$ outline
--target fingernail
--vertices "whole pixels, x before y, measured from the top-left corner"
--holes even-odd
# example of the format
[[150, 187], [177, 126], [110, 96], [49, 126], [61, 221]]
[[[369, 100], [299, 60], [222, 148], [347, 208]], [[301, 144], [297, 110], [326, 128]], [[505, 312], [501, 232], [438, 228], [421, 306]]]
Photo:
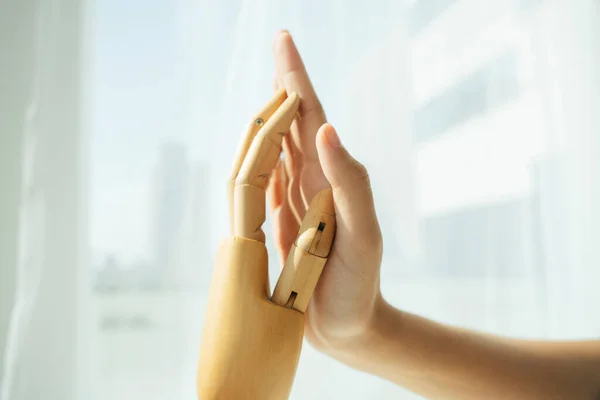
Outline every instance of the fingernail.
[[273, 50], [276, 54], [281, 48], [283, 42], [282, 38], [287, 35], [291, 37], [290, 33], [286, 30], [281, 30], [275, 35], [273, 43]]
[[341, 147], [341, 141], [334, 127], [330, 125], [328, 125], [325, 129], [325, 135], [327, 140], [329, 144], [332, 148], [337, 148]]
[[283, 29], [283, 30], [278, 31], [276, 35], [275, 36], [275, 40], [277, 40], [285, 36], [290, 36], [291, 38], [291, 35], [288, 30]]

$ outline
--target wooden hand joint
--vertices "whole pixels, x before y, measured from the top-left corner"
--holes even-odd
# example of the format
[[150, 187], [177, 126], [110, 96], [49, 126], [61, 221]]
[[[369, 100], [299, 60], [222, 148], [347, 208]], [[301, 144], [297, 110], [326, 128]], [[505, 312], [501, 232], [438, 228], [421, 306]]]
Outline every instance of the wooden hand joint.
[[[229, 183], [229, 193], [231, 228], [234, 236], [265, 242], [265, 237], [262, 226], [266, 219], [265, 194], [269, 178], [280, 156], [283, 137], [287, 134], [299, 108], [300, 100], [296, 92], [289, 95], [281, 89], [255, 116], [248, 126], [238, 151]], [[316, 195], [311, 202], [301, 225], [297, 238], [290, 250], [271, 300], [278, 305], [304, 312], [312, 295], [325, 264], [333, 242], [336, 226], [331, 189], [324, 189]]]
[[336, 226], [331, 189], [325, 189], [317, 194], [310, 205], [301, 226], [296, 240], [291, 248], [276, 286], [271, 300], [280, 306], [292, 308], [304, 313], [315, 289], [328, 257], [334, 237]]

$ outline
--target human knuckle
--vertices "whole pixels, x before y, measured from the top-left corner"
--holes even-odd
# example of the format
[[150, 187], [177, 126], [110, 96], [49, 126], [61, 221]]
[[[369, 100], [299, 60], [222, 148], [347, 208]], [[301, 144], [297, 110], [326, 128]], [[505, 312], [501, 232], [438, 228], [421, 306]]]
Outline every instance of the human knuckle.
[[320, 115], [324, 114], [324, 109], [322, 103], [318, 100], [316, 100], [301, 108], [299, 112], [302, 118], [309, 117], [307, 116], [314, 115]]
[[364, 181], [367, 185], [370, 185], [370, 177], [369, 172], [366, 166], [360, 162], [356, 161], [355, 168], [356, 168], [355, 179], [360, 181]]

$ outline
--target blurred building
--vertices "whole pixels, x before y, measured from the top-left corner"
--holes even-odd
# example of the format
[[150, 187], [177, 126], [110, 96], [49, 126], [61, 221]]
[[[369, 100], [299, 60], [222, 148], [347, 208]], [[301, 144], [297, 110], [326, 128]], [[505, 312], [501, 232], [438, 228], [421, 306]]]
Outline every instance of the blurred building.
[[168, 268], [173, 261], [180, 242], [181, 232], [189, 188], [188, 184], [190, 172], [190, 166], [187, 157], [185, 144], [171, 142], [163, 145], [160, 149], [158, 159], [154, 170], [153, 185], [151, 191], [152, 212], [151, 221], [151, 251], [153, 255], [153, 262], [161, 272], [159, 272], [159, 281], [166, 285], [168, 278]]
[[460, 1], [416, 1], [408, 9], [411, 63], [412, 105], [412, 137], [416, 145], [415, 166], [419, 212], [422, 221], [423, 267], [431, 273], [458, 276], [519, 276], [532, 273], [535, 268], [535, 247], [539, 242], [533, 219], [536, 214], [534, 169], [538, 158], [547, 154], [551, 147], [545, 130], [543, 102], [540, 81], [535, 69], [536, 44], [532, 39], [530, 12], [539, 5], [534, 2], [482, 2], [464, 0]]
[[159, 278], [162, 272], [155, 264], [141, 259], [128, 263], [123, 263], [115, 254], [106, 254], [103, 260], [94, 266], [93, 285], [94, 291], [101, 293], [151, 291], [163, 290], [165, 285]]
[[155, 185], [152, 190], [153, 198], [152, 250], [154, 258], [147, 260], [140, 259], [133, 262], [123, 263], [116, 254], [106, 254], [95, 266], [94, 287], [99, 292], [129, 292], [153, 290], [196, 290], [200, 288], [207, 288], [211, 276], [213, 256], [210, 251], [211, 229], [209, 195], [207, 189], [209, 177], [207, 164], [200, 162], [194, 165], [188, 164], [185, 159], [177, 156], [184, 154], [179, 147], [168, 146], [163, 149], [163, 156], [155, 171]]
[[390, 31], [361, 59], [341, 82], [343, 118], [340, 129], [353, 154], [369, 168], [384, 238], [384, 265], [394, 264], [390, 275], [412, 273], [472, 277], [490, 276], [511, 277], [535, 274], [539, 270], [540, 218], [539, 191], [548, 189], [546, 168], [560, 168], [560, 147], [548, 121], [548, 89], [550, 78], [539, 72], [548, 55], [543, 52], [548, 39], [540, 34], [540, 21], [546, 21], [543, 1], [480, 2], [472, 0], [416, 1], [408, 3], [404, 17], [406, 24]]
[[167, 284], [171, 287], [188, 290], [208, 289], [212, 270], [213, 255], [210, 246], [213, 234], [211, 220], [211, 211], [210, 196], [209, 168], [207, 164], [200, 162], [194, 166], [188, 183], [189, 189], [180, 230], [179, 240], [175, 248], [176, 252], [169, 265], [167, 273]]
[[96, 288], [92, 302], [94, 321], [92, 337], [91, 392], [95, 398], [128, 399], [135, 398], [154, 399], [194, 397], [195, 393], [194, 383], [199, 341], [206, 300], [204, 289], [208, 287], [212, 266], [212, 256], [207, 250], [206, 240], [210, 233], [208, 195], [206, 189], [208, 170], [205, 164], [188, 165], [178, 147], [165, 147], [156, 171], [155, 201], [157, 205], [154, 224], [157, 257], [156, 262], [123, 265], [116, 256], [109, 255], [103, 261], [96, 279]]

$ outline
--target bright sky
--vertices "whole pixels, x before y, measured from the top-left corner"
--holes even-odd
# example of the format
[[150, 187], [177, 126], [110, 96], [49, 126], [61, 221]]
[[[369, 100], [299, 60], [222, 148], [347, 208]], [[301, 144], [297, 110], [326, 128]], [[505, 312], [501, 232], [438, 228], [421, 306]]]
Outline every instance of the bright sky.
[[[150, 221], [148, 182], [159, 145], [166, 140], [176, 140], [186, 144], [193, 159], [208, 159], [215, 171], [215, 179], [220, 179], [229, 167], [231, 156], [246, 120], [271, 94], [272, 70], [271, 46], [273, 34], [281, 28], [289, 29], [295, 36], [324, 103], [330, 103], [329, 113], [335, 113], [335, 101], [328, 101], [334, 80], [341, 75], [340, 66], [347, 67], [360, 57], [363, 51], [399, 18], [400, 4], [384, 1], [376, 7], [358, 2], [352, 7], [335, 2], [324, 4], [316, 0], [287, 6], [278, 1], [242, 2], [238, 0], [215, 2], [196, 0], [171, 0], [133, 1], [104, 0], [95, 4], [93, 67], [92, 212], [92, 245], [96, 258], [110, 251], [128, 260], [147, 256]], [[361, 26], [360, 22], [367, 23], [368, 29]], [[333, 53], [337, 63], [330, 61]]]
[[[175, 140], [190, 144], [190, 153], [195, 151], [189, 127], [189, 115], [188, 110], [190, 90], [201, 88], [206, 92], [218, 93], [224, 77], [222, 73], [229, 50], [225, 42], [220, 46], [211, 45], [210, 36], [189, 24], [195, 16], [198, 20], [198, 26], [220, 26], [224, 32], [230, 32], [235, 19], [233, 15], [226, 18], [218, 14], [204, 15], [192, 6], [199, 2], [191, 2], [182, 12], [177, 9], [177, 1], [129, 1], [106, 0], [96, 3], [93, 72], [95, 78], [93, 88], [93, 130], [92, 155], [93, 159], [92, 232], [93, 249], [98, 253], [115, 252], [127, 258], [142, 255], [146, 251], [150, 218], [148, 183], [159, 144], [167, 140]], [[199, 49], [210, 50], [211, 63], [201, 63], [191, 46], [186, 47], [184, 38], [196, 36], [197, 54], [203, 53]], [[209, 78], [200, 83], [192, 81], [190, 69], [200, 64], [202, 68], [198, 73]], [[215, 107], [198, 107], [199, 118], [207, 118], [215, 112]], [[232, 9], [223, 7], [222, 12]]]
[[[200, 0], [173, 0], [131, 1], [106, 0], [96, 3], [93, 42], [93, 56], [92, 223], [92, 244], [95, 258], [111, 252], [128, 261], [148, 257], [151, 220], [149, 183], [160, 143], [170, 140], [184, 143], [193, 162], [203, 161], [209, 165], [211, 181], [206, 189], [211, 201], [212, 237], [227, 231], [224, 184], [239, 137], [248, 119], [271, 95], [273, 74], [272, 43], [274, 33], [283, 28], [289, 29], [295, 38], [330, 120], [340, 121], [342, 85], [362, 84], [347, 80], [347, 75], [359, 61], [368, 61], [369, 50], [388, 37], [387, 32], [402, 25], [403, 3], [392, 0], [373, 2], [320, 1], [284, 2], [278, 0], [213, 2]], [[482, 130], [489, 133], [487, 116], [482, 124], [472, 124], [473, 140], [452, 136], [424, 148], [416, 166], [420, 179], [420, 212], [434, 212], [459, 205], [506, 196], [520, 195], [528, 186], [529, 161], [540, 144], [520, 145], [524, 152], [521, 163], [506, 164], [513, 157], [512, 141], [505, 137], [494, 146], [495, 150], [506, 149], [492, 162], [488, 156], [484, 161], [487, 168], [470, 168], [467, 164], [480, 163], [475, 159], [459, 163], [455, 152], [461, 149], [480, 158], [483, 153], [476, 146], [489, 147], [492, 134], [480, 135]], [[411, 54], [417, 64], [412, 81], [415, 93], [419, 94], [450, 73], [449, 62], [456, 61], [459, 72], [469, 70], [465, 63], [502, 46], [492, 39], [476, 44], [477, 35], [458, 35], [459, 27], [479, 21], [470, 11], [453, 9], [454, 15], [447, 14], [438, 31], [429, 31], [433, 42], [424, 39]], [[456, 33], [453, 43], [464, 45], [464, 58], [458, 50], [452, 57], [445, 55], [435, 62], [419, 61], [421, 52], [436, 52], [435, 41], [445, 41], [447, 30]], [[500, 20], [500, 28], [489, 29], [505, 42], [524, 43], [518, 29]], [[515, 111], [531, 114], [532, 107], [523, 102]], [[383, 66], [364, 72], [371, 75], [386, 70]], [[501, 121], [515, 121], [507, 113]], [[381, 78], [374, 77], [378, 85], [385, 85]], [[450, 143], [458, 150], [450, 151]]]

